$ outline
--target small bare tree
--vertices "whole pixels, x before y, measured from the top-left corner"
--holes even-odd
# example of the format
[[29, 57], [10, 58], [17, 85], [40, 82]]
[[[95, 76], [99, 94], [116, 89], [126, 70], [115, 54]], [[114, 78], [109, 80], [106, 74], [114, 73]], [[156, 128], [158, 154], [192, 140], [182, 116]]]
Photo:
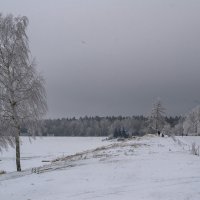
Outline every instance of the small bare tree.
[[11, 15], [4, 16], [0, 13], [0, 145], [5, 148], [8, 144], [15, 145], [16, 149], [16, 161], [17, 171], [21, 171], [20, 156], [20, 138], [19, 138], [22, 126], [25, 124], [28, 130], [29, 134], [34, 135], [38, 131], [40, 119], [47, 112], [46, 95], [43, 78], [36, 71], [34, 63], [31, 58], [26, 31], [28, 23], [27, 17], [15, 17]]
[[164, 118], [165, 113], [165, 109], [162, 104], [161, 100], [158, 98], [154, 103], [150, 114], [148, 118], [149, 118], [149, 124], [150, 128], [158, 133], [161, 131], [165, 124], [165, 116]]

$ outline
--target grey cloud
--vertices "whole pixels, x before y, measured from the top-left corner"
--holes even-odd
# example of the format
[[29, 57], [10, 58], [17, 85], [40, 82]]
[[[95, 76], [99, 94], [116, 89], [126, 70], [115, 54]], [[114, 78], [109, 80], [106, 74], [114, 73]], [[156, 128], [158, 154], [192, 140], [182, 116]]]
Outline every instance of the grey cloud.
[[200, 32], [199, 20], [200, 16], [200, 2], [196, 0], [175, 0], [163, 1], [155, 0], [151, 1], [129, 0], [122, 1], [118, 0], [103, 0], [99, 1], [87, 0], [54, 0], [4, 1], [0, 0], [2, 12], [29, 16], [30, 23], [28, 31], [32, 53], [37, 58], [38, 68], [43, 74], [46, 80], [49, 109], [48, 117], [56, 117], [94, 115], [123, 115], [146, 114], [149, 110], [154, 99], [159, 95], [163, 101], [170, 115], [182, 114], [197, 104], [200, 99], [199, 87], [200, 83], [199, 75], [200, 71], [200, 42], [199, 38]]

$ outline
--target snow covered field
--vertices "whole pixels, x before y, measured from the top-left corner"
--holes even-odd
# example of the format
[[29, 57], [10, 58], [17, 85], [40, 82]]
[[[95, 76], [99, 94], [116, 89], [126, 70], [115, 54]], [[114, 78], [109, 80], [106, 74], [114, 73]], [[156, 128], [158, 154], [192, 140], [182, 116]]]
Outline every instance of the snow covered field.
[[[110, 142], [104, 141], [103, 143], [100, 138], [75, 138], [71, 139], [71, 145], [66, 146], [66, 155], [74, 152], [98, 146], [99, 148], [71, 156], [64, 156], [51, 164], [39, 169], [41, 173], [27, 173], [17, 173], [13, 173], [0, 176], [0, 200], [15, 200], [17, 199], [24, 200], [81, 200], [86, 199], [119, 200], [158, 200], [162, 199], [167, 200], [200, 200], [200, 157], [191, 155], [188, 149], [188, 144], [181, 144], [169, 138], [164, 138], [153, 136], [144, 136], [146, 137], [119, 142], [114, 141]], [[60, 144], [55, 145], [52, 139], [48, 144], [44, 143], [42, 146], [49, 150], [49, 145], [52, 151], [41, 152], [33, 146], [29, 146], [29, 152], [38, 152], [36, 155], [48, 155], [52, 154], [56, 157], [56, 153], [62, 156], [65, 151], [65, 147]], [[88, 144], [94, 143], [93, 146], [83, 146], [83, 140], [88, 140]], [[62, 138], [62, 143], [66, 143], [67, 138]], [[83, 147], [78, 147], [81, 143]], [[60, 145], [62, 150], [58, 150]], [[67, 150], [70, 146], [71, 150]], [[55, 155], [53, 149], [55, 149]]]
[[[22, 144], [21, 147], [21, 159], [22, 169], [23, 169], [40, 166], [46, 164], [41, 161], [46, 161], [54, 159], [61, 156], [74, 154], [74, 153], [93, 148], [97, 147], [102, 145], [102, 138], [96, 137], [37, 137], [35, 140], [31, 139], [31, 143], [30, 144], [30, 139], [27, 137], [21, 137]], [[0, 170], [4, 170], [8, 172], [14, 171], [16, 170], [15, 157], [15, 149], [11, 148], [10, 148], [6, 151], [0, 152]]]

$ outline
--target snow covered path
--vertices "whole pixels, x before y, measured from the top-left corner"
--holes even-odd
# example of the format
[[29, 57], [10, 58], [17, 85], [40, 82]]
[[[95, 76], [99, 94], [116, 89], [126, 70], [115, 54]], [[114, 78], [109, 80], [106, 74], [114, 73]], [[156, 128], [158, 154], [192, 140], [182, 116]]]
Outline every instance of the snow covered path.
[[147, 136], [141, 139], [135, 139], [130, 141], [114, 143], [107, 148], [99, 148], [93, 151], [88, 151], [78, 159], [70, 160], [69, 157], [63, 158], [55, 163], [53, 163], [58, 165], [65, 162], [73, 166], [38, 174], [31, 174], [18, 178], [7, 180], [0, 180], [0, 200], [14, 200], [18, 199], [23, 200], [84, 200], [82, 199], [121, 200], [158, 200], [162, 199], [167, 200], [200, 200], [200, 157], [192, 155], [186, 150], [184, 146], [180, 146], [170, 138], [163, 138]]

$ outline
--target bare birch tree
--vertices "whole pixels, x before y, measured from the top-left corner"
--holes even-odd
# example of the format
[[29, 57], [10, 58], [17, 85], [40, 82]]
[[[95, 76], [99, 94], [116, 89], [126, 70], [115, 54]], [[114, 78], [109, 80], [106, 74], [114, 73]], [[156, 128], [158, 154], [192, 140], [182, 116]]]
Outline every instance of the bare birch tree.
[[20, 156], [20, 134], [23, 123], [25, 124], [28, 130], [29, 134], [34, 135], [36, 131], [38, 131], [39, 124], [41, 117], [47, 112], [46, 95], [43, 77], [37, 73], [34, 63], [31, 58], [26, 31], [28, 25], [28, 21], [27, 17], [15, 17], [11, 15], [4, 16], [0, 13], [0, 145], [5, 148], [8, 144], [16, 146], [16, 161], [17, 171], [21, 171]]

